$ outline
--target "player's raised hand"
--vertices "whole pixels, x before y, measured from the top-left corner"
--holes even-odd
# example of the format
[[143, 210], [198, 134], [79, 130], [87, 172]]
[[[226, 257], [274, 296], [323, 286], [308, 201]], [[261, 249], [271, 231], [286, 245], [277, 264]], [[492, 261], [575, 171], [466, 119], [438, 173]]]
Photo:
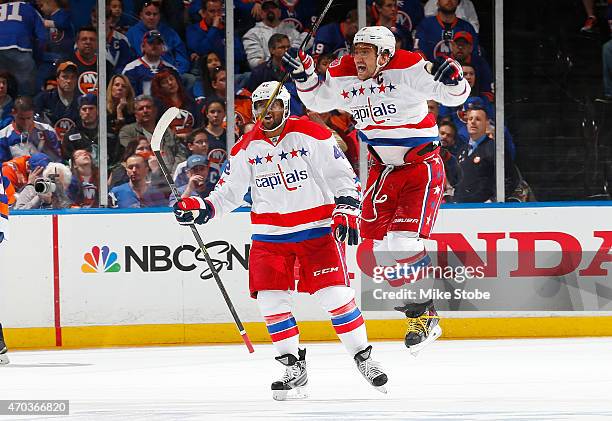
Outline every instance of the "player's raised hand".
[[335, 199], [336, 203], [336, 206], [332, 214], [332, 231], [334, 236], [337, 241], [342, 242], [346, 241], [348, 245], [357, 245], [359, 241], [358, 226], [358, 219], [360, 215], [360, 204], [358, 199], [346, 196], [342, 196]]
[[434, 76], [434, 81], [438, 81], [446, 85], [453, 86], [458, 84], [463, 78], [463, 73], [461, 64], [451, 58], [439, 58], [433, 62], [430, 73]]
[[282, 58], [282, 61], [287, 71], [289, 72], [292, 79], [298, 82], [306, 82], [310, 76], [314, 73], [315, 68], [314, 61], [311, 56], [306, 53], [302, 50], [298, 50], [297, 48], [291, 48], [286, 51]]
[[188, 225], [196, 223], [199, 224], [205, 224], [214, 215], [211, 206], [203, 199], [196, 197], [189, 197], [187, 198], [180, 199], [174, 204], [173, 208], [175, 217], [178, 223], [182, 225]]

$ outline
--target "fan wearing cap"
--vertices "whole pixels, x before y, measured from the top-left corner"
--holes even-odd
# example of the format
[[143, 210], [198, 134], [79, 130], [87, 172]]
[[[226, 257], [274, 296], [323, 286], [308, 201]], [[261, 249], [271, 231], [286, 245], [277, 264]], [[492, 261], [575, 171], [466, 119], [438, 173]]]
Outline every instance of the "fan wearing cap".
[[26, 155], [7, 161], [2, 164], [2, 170], [4, 174], [15, 188], [16, 192], [20, 192], [26, 184], [33, 184], [36, 179], [41, 176], [42, 172], [50, 161], [49, 157], [43, 153], [36, 153], [31, 156]]
[[77, 65], [70, 61], [65, 61], [58, 64], [56, 71], [57, 86], [54, 89], [41, 92], [34, 98], [34, 105], [36, 113], [45, 121], [49, 122], [54, 128], [61, 142], [65, 133], [74, 127], [79, 116], [77, 100], [79, 95], [77, 90], [78, 70]]
[[[342, 57], [329, 65], [325, 79], [321, 81], [315, 73], [313, 59], [303, 51], [287, 51], [283, 60], [297, 86], [299, 95], [306, 107], [317, 112], [324, 112], [337, 109], [351, 113], [355, 121], [359, 139], [367, 144], [373, 163], [370, 167], [363, 201], [360, 228], [362, 237], [369, 240], [364, 247], [372, 247], [377, 254], [376, 267], [363, 268], [371, 278], [378, 269], [390, 286], [396, 287], [419, 280], [415, 273], [400, 273], [392, 268], [399, 266], [427, 267], [431, 262], [422, 239], [428, 238], [434, 225], [444, 189], [444, 166], [438, 150], [438, 130], [434, 116], [428, 112], [427, 99], [454, 106], [461, 105], [469, 96], [471, 88], [463, 76], [460, 64], [450, 58], [432, 63], [426, 61], [417, 53], [396, 48], [395, 36], [385, 26], [370, 26], [359, 29], [353, 40], [353, 53]], [[414, 353], [441, 335], [441, 330], [432, 301], [396, 307], [410, 319], [405, 345]]]
[[140, 22], [130, 28], [126, 34], [131, 46], [139, 56], [145, 55], [142, 49], [143, 40], [146, 33], [155, 30], [162, 35], [165, 44], [165, 48], [162, 54], [165, 61], [169, 63], [177, 69], [181, 75], [186, 74], [190, 69], [190, 62], [185, 45], [177, 33], [168, 25], [160, 21], [161, 17], [160, 13], [161, 1], [145, 1], [142, 5], [139, 15], [140, 17]]
[[415, 36], [414, 49], [424, 55], [428, 60], [433, 61], [440, 58], [449, 57], [452, 53], [452, 46], [453, 38], [456, 33], [464, 31], [470, 33], [473, 39], [473, 46], [474, 54], [479, 54], [478, 39], [477, 33], [473, 26], [468, 22], [455, 16], [459, 0], [438, 0], [438, 15], [425, 17], [417, 27]]
[[[215, 185], [210, 182], [209, 173], [209, 162], [207, 156], [194, 154], [189, 157], [186, 162], [186, 172], [188, 179], [188, 183], [185, 185], [178, 188], [178, 192], [181, 199], [196, 196], [202, 199], [208, 196], [213, 189]], [[173, 206], [177, 201], [173, 194], [171, 194], [169, 200], [169, 205]]]
[[482, 55], [473, 55], [473, 44], [474, 42], [472, 34], [466, 31], [455, 32], [451, 46], [453, 58], [463, 65], [469, 65], [473, 67], [478, 81], [478, 89], [472, 89], [472, 96], [484, 96], [490, 101], [494, 101], [494, 95], [493, 78], [491, 68]]
[[[63, 155], [65, 161], [70, 160], [75, 150], [84, 149], [92, 153], [93, 158], [95, 162], [99, 162], [98, 149], [99, 151], [98, 136], [98, 114], [97, 97], [92, 94], [83, 95], [78, 98], [79, 115], [80, 117], [75, 127], [66, 133], [62, 143]], [[112, 150], [113, 145], [109, 145], [108, 151]]]
[[176, 72], [177, 69], [171, 64], [163, 59], [162, 57], [166, 48], [166, 44], [164, 39], [158, 30], [151, 30], [145, 33], [140, 43], [143, 55], [125, 66], [123, 73], [129, 80], [137, 96], [142, 94], [151, 95], [151, 82], [157, 73], [163, 70], [172, 70]]

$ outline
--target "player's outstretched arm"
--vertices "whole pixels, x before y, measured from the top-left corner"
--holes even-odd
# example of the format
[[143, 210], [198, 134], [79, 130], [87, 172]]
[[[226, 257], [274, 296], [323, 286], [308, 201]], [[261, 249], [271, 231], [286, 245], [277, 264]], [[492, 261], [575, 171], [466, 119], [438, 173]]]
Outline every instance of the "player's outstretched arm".
[[456, 61], [450, 58], [440, 59], [433, 62], [423, 61], [405, 71], [404, 76], [404, 80], [416, 90], [422, 93], [427, 99], [431, 99], [448, 106], [458, 106], [464, 103], [469, 96], [471, 90], [468, 82], [463, 76], [461, 65]]

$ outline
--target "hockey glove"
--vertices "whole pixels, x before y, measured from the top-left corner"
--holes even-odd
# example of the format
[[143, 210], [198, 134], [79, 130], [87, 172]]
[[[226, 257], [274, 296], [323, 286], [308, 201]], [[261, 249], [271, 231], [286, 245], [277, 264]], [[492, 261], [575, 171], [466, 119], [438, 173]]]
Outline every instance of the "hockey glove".
[[452, 86], [458, 85], [459, 81], [463, 80], [463, 73], [461, 65], [456, 61], [450, 58], [440, 58], [433, 62], [431, 69], [431, 73], [434, 77], [434, 81], [439, 81], [445, 85]]
[[335, 239], [340, 242], [346, 242], [350, 245], [357, 245], [359, 241], [358, 227], [357, 226], [360, 213], [360, 204], [357, 199], [347, 196], [342, 196], [335, 199], [336, 203], [336, 206], [332, 214], [332, 231]]
[[304, 52], [303, 50], [299, 50], [295, 48], [291, 48], [282, 56], [282, 61], [293, 80], [297, 82], [306, 82], [310, 76], [312, 76], [314, 72], [314, 62], [311, 56]]
[[182, 225], [199, 224], [205, 224], [213, 215], [213, 210], [210, 204], [204, 200], [196, 197], [190, 197], [181, 199], [174, 204], [173, 208], [175, 217], [178, 223]]

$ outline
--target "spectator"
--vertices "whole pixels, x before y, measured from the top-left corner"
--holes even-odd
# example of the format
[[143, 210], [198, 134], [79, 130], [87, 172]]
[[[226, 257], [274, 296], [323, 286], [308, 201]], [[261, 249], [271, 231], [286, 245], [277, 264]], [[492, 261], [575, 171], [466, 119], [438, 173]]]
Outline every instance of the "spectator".
[[[208, 138], [208, 134], [204, 128], [197, 128], [190, 133], [186, 140], [186, 144], [190, 155], [197, 155], [208, 156], [209, 151]], [[188, 182], [189, 178], [186, 171], [187, 161], [185, 161], [177, 165], [173, 177], [176, 187], [184, 186]]]
[[[200, 57], [212, 52], [216, 53], [218, 57], [225, 59], [225, 30], [223, 14], [223, 2], [220, 0], [207, 0], [202, 2], [202, 6], [199, 13], [202, 19], [200, 21], [189, 26], [186, 31], [186, 37], [188, 50], [192, 53], [191, 60], [196, 60]], [[240, 69], [246, 61], [245, 51], [240, 39], [237, 35], [234, 39], [234, 58], [236, 69]]]
[[411, 49], [413, 42], [410, 30], [407, 30], [398, 22], [399, 14], [398, 0], [374, 0], [374, 5], [373, 3], [376, 18], [375, 21], [375, 25], [384, 26], [390, 29], [392, 33], [394, 33], [395, 37], [401, 41], [400, 45], [402, 49]]
[[597, 100], [606, 103], [612, 103], [612, 40], [608, 40], [602, 47], [603, 72], [604, 97]]
[[124, 5], [122, 0], [106, 0], [106, 7], [110, 12], [110, 19], [109, 23], [111, 28], [124, 34], [128, 31], [129, 27], [137, 23], [139, 21], [129, 13], [124, 13]]
[[[98, 84], [97, 61], [97, 30], [91, 26], [86, 26], [79, 29], [76, 36], [76, 49], [70, 58], [71, 62], [76, 64], [78, 77], [77, 82], [78, 91], [82, 95], [90, 93], [97, 95]], [[106, 64], [106, 72], [109, 76], [113, 74], [112, 64], [107, 59]]]
[[78, 69], [76, 64], [70, 61], [66, 61], [58, 65], [56, 70], [57, 80], [57, 84], [54, 89], [41, 92], [34, 98], [34, 104], [36, 113], [45, 121], [53, 126], [60, 141], [64, 140], [64, 134], [75, 126], [78, 119], [77, 88]]
[[471, 95], [484, 96], [491, 102], [494, 100], [493, 90], [494, 91], [492, 71], [490, 66], [482, 56], [473, 54], [473, 36], [468, 32], [464, 31], [456, 32], [453, 38], [453, 43], [451, 43], [452, 57], [458, 61], [461, 65], [470, 65], [478, 76], [478, 89], [476, 93], [473, 89]]
[[28, 183], [33, 184], [36, 179], [41, 176], [42, 172], [50, 161], [47, 155], [43, 153], [36, 153], [31, 156], [24, 155], [5, 162], [2, 165], [2, 172], [4, 176], [8, 178], [11, 183], [14, 187], [16, 192], [20, 192]]
[[440, 143], [441, 147], [442, 147], [449, 151], [452, 155], [457, 156], [466, 143], [457, 137], [457, 128], [453, 122], [449, 120], [443, 120], [438, 124]]
[[152, 81], [151, 88], [152, 94], [162, 105], [160, 112], [161, 115], [170, 107], [179, 107], [180, 113], [172, 122], [170, 127], [177, 138], [184, 139], [194, 128], [201, 125], [201, 114], [198, 109], [194, 100], [188, 95], [176, 74], [168, 70], [163, 70], [156, 74]]
[[13, 106], [13, 98], [9, 94], [9, 82], [13, 76], [7, 72], [0, 72], [0, 129], [4, 128], [12, 121], [12, 117], [11, 113]]
[[[209, 175], [209, 163], [206, 156], [194, 154], [189, 157], [186, 162], [186, 171], [188, 179], [187, 183], [177, 189], [181, 199], [182, 198], [196, 196], [203, 199], [209, 195], [214, 188], [215, 184], [210, 182]], [[172, 207], [177, 201], [176, 197], [172, 194], [169, 199], [169, 206]]]
[[[127, 37], [132, 47], [136, 52], [139, 57], [143, 55], [142, 45], [144, 45], [143, 40], [146, 34], [154, 30], [158, 32], [164, 40], [166, 48], [163, 52], [163, 59], [177, 69], [180, 75], [186, 74], [190, 69], [190, 63], [186, 48], [178, 34], [168, 25], [160, 21], [160, 2], [156, 1], [145, 1], [139, 14], [141, 21], [129, 29], [127, 33]], [[189, 86], [192, 87], [194, 79], [191, 74]]]
[[[36, 179], [30, 178], [34, 183], [26, 185], [20, 193], [15, 203], [15, 209], [63, 209], [71, 206], [71, 202], [66, 193], [72, 179], [72, 174], [70, 170], [66, 165], [55, 162], [50, 162], [42, 172], [42, 176]], [[37, 181], [42, 181], [44, 180], [48, 186], [55, 186], [37, 191], [35, 186]]]
[[209, 150], [220, 149], [227, 151], [227, 134], [224, 126], [224, 122], [226, 115], [226, 106], [224, 101], [220, 99], [212, 99], [207, 104], [204, 110], [207, 123], [205, 127], [208, 139]]
[[[122, 127], [135, 121], [134, 114], [134, 99], [135, 95], [131, 85], [126, 76], [122, 75], [114, 75], [110, 80], [107, 91], [107, 101], [106, 105], [107, 113], [107, 124], [108, 136], [116, 138], [117, 149], [115, 158], [119, 158], [122, 153], [123, 148], [119, 142], [119, 133]], [[113, 159], [114, 164], [117, 159]]]
[[281, 33], [287, 35], [291, 42], [292, 46], [298, 48], [305, 37], [305, 34], [301, 34], [290, 24], [280, 22], [281, 12], [279, 0], [265, 0], [262, 4], [262, 20], [259, 22], [243, 36], [243, 43], [249, 65], [252, 70], [258, 65], [265, 62], [269, 59], [270, 55], [268, 48], [268, 42], [271, 36], [275, 33]]
[[[464, 178], [456, 186], [454, 200], [461, 203], [468, 202], [490, 202], [496, 200], [495, 166], [495, 141], [487, 133], [489, 121], [485, 107], [474, 106], [467, 111], [467, 128], [469, 135], [469, 142], [461, 150], [458, 157], [459, 165]], [[510, 155], [506, 153], [504, 156], [505, 160], [504, 164], [506, 172], [506, 192], [512, 193], [518, 183], [518, 177]]]
[[90, 208], [99, 206], [99, 171], [90, 152], [84, 149], [78, 149], [73, 152], [71, 162], [71, 166], [73, 177], [67, 191], [67, 195], [72, 202], [72, 207]]
[[47, 30], [47, 36], [42, 54], [42, 62], [38, 67], [38, 86], [45, 79], [54, 73], [55, 64], [66, 60], [73, 49], [74, 43], [74, 30], [70, 14], [66, 8], [65, 0], [37, 0], [36, 3], [39, 8], [44, 19], [43, 21], [44, 25]]
[[468, 32], [472, 37], [473, 54], [479, 54], [478, 43], [478, 36], [472, 25], [467, 21], [457, 18], [456, 13], [459, 0], [438, 0], [438, 11], [437, 15], [424, 18], [417, 28], [415, 39], [414, 50], [419, 51], [428, 61], [435, 61], [436, 59], [448, 57], [452, 55], [452, 42], [455, 34], [459, 32]]
[[268, 81], [280, 81], [283, 77], [285, 73], [282, 63], [282, 57], [287, 50], [291, 47], [288, 36], [278, 33], [274, 33], [268, 41], [268, 48], [270, 57], [267, 61], [256, 66], [251, 73], [247, 85], [248, 89], [252, 92], [262, 83]]
[[349, 53], [352, 45], [353, 38], [358, 29], [358, 15], [356, 9], [352, 9], [347, 14], [343, 21], [327, 24], [321, 27], [315, 36], [312, 50], [314, 55], [329, 53], [338, 58]]
[[200, 82], [195, 84], [193, 88], [193, 96], [198, 104], [204, 103], [205, 98], [212, 96], [213, 94], [212, 82], [214, 69], [222, 69], [221, 64], [222, 66], [221, 60], [215, 52], [210, 52], [200, 58], [200, 68], [201, 78]]
[[113, 207], [122, 208], [138, 208], [162, 206], [167, 206], [167, 200], [163, 192], [157, 189], [154, 185], [147, 182], [150, 169], [146, 159], [139, 155], [133, 155], [126, 160], [126, 170], [130, 181], [112, 188], [109, 194], [110, 202]]
[[18, 85], [18, 91], [20, 95], [33, 96], [36, 91], [36, 68], [33, 56], [33, 47], [39, 47], [47, 37], [47, 31], [44, 26], [42, 18], [38, 13], [29, 3], [21, 2], [2, 2], [2, 13], [3, 17], [0, 27], [0, 71], [10, 71], [16, 78]]
[[150, 167], [152, 160], [156, 160], [155, 156], [152, 151], [150, 143], [146, 137], [143, 136], [132, 141], [126, 146], [120, 164], [114, 167], [109, 176], [108, 183], [109, 188], [111, 188], [128, 182], [129, 178], [127, 174], [126, 165], [125, 165], [127, 158], [135, 154], [139, 155], [146, 159]]
[[[456, 14], [459, 19], [463, 19], [471, 24], [477, 33], [479, 33], [479, 20], [472, 0], [461, 0], [458, 5], [456, 10]], [[424, 8], [424, 12], [425, 16], [435, 16], [438, 11], [438, 0], [428, 0]]]
[[320, 80], [325, 80], [325, 76], [330, 63], [334, 60], [334, 56], [330, 53], [325, 53], [317, 56], [316, 61], [316, 66], [315, 71], [318, 75]]
[[[115, 29], [112, 24], [112, 12], [107, 7], [105, 17], [106, 21], [107, 35], [106, 42], [107, 60], [113, 67], [113, 72], [118, 74], [122, 72], [125, 66], [135, 58], [134, 54], [127, 38], [123, 33]], [[97, 7], [94, 7], [92, 11], [92, 25], [97, 28]], [[106, 76], [110, 78], [110, 74]]]
[[[119, 135], [120, 143], [125, 147], [131, 141], [144, 137], [150, 142], [151, 137], [156, 125], [158, 117], [158, 110], [153, 98], [150, 96], [143, 95], [135, 98], [135, 122], [124, 126], [120, 131]], [[171, 173], [175, 169], [177, 164], [184, 161], [187, 155], [185, 147], [170, 131], [166, 131], [162, 139], [162, 143], [161, 150], [167, 165]]]
[[17, 98], [14, 103], [13, 112], [14, 119], [12, 123], [0, 130], [0, 162], [4, 162], [19, 156], [28, 155], [32, 155], [37, 152], [42, 152], [48, 155], [51, 160], [60, 162], [61, 158], [60, 144], [56, 135], [52, 127], [47, 124], [34, 121], [34, 106], [31, 98], [22, 96]]
[[150, 95], [151, 92], [150, 87], [153, 77], [162, 70], [167, 69], [177, 70], [172, 64], [162, 59], [162, 55], [165, 48], [165, 43], [159, 31], [155, 30], [151, 30], [143, 36], [141, 47], [144, 55], [127, 64], [123, 70], [123, 74], [128, 77], [136, 95], [142, 95], [140, 94]]
[[219, 98], [226, 99], [226, 87], [227, 73], [225, 68], [217, 68], [213, 70], [212, 77], [211, 81], [212, 93], [209, 98]]
[[[86, 150], [92, 153], [92, 157], [96, 163], [100, 162], [99, 151], [98, 126], [99, 121], [98, 116], [97, 97], [92, 94], [87, 94], [79, 97], [78, 101], [79, 113], [80, 117], [75, 127], [66, 133], [64, 140], [62, 143], [63, 156], [66, 161], [70, 160], [75, 150], [82, 149]], [[114, 156], [116, 145], [108, 144], [109, 161], [111, 161], [110, 155]]]

